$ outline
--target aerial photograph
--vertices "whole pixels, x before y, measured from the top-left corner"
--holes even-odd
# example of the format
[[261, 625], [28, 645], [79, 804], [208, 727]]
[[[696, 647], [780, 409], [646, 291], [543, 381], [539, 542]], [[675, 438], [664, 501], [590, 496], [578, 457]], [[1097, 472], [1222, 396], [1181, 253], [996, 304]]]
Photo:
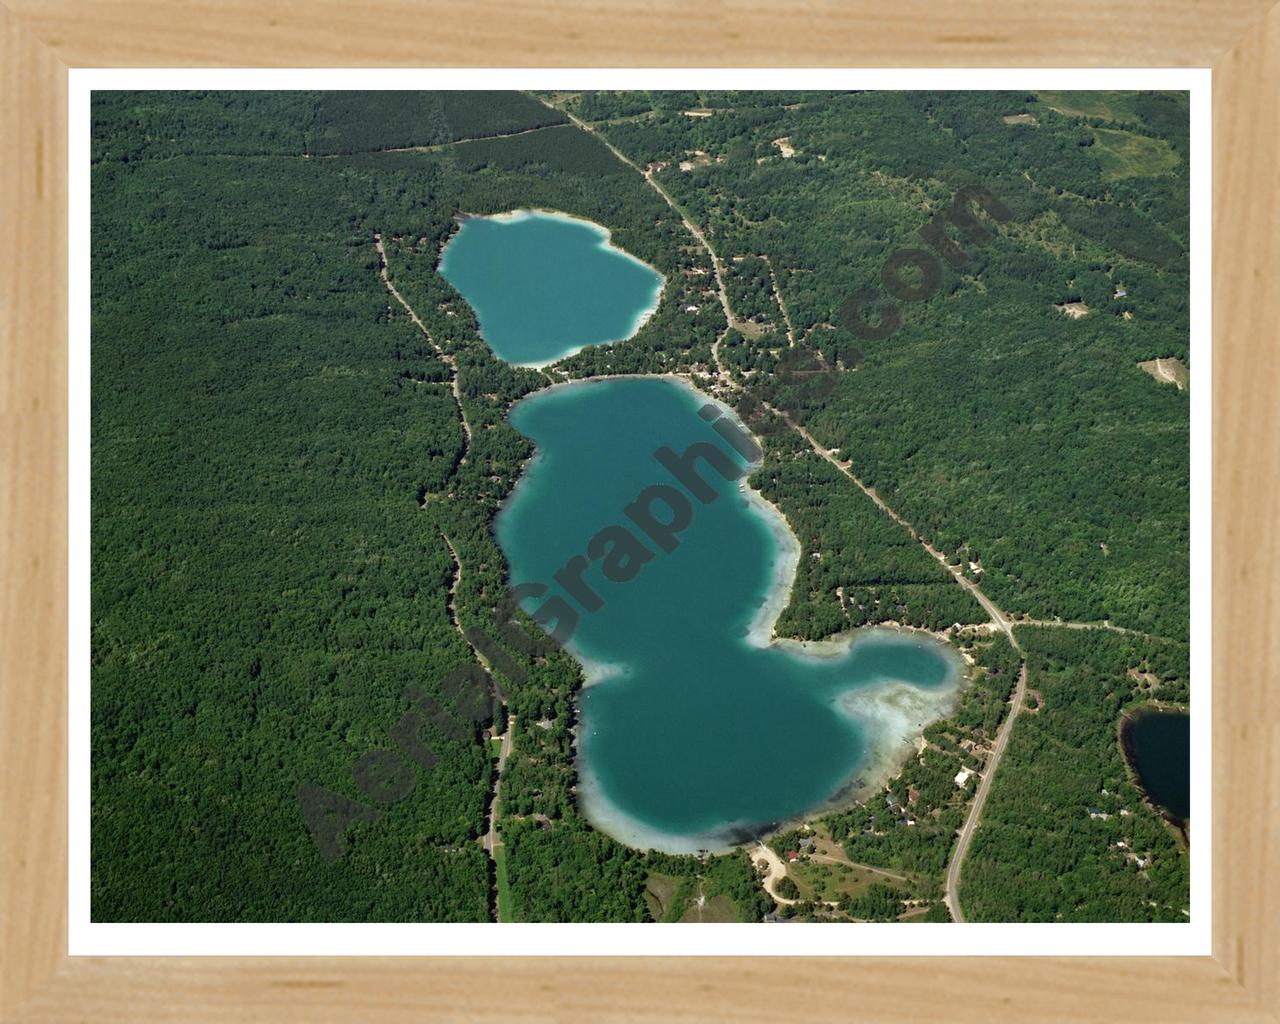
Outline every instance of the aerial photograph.
[[1187, 91], [93, 91], [91, 106], [91, 429], [90, 906], [94, 923], [1190, 922], [1190, 103]]

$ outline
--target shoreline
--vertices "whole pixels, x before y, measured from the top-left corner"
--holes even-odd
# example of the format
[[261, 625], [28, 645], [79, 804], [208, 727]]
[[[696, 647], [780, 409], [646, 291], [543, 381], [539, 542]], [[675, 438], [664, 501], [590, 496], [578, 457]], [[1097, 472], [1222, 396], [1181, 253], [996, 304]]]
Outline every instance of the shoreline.
[[[495, 214], [479, 214], [466, 211], [455, 211], [454, 219], [458, 226], [442, 244], [434, 270], [448, 281], [443, 270], [449, 247], [460, 235], [467, 221], [484, 220], [512, 223], [540, 216], [578, 223], [586, 226], [599, 236], [599, 248], [615, 253], [652, 272], [659, 279], [652, 302], [647, 307], [637, 311], [625, 336], [619, 338], [587, 343], [569, 349], [549, 359], [536, 362], [516, 362], [501, 358], [485, 338], [482, 329], [478, 333], [494, 357], [514, 367], [542, 371], [574, 356], [592, 346], [610, 347], [627, 341], [636, 336], [657, 311], [667, 290], [668, 279], [660, 270], [612, 242], [612, 229], [587, 218], [548, 208], [536, 207], [524, 207]], [[479, 327], [479, 311], [472, 307]]]
[[[738, 479], [738, 490], [747, 503], [760, 514], [778, 546], [773, 565], [773, 580], [748, 629], [748, 635], [753, 646], [764, 648], [777, 644], [815, 644], [831, 642], [835, 637], [822, 641], [799, 641], [776, 636], [776, 623], [791, 596], [803, 547], [783, 512], [750, 483], [750, 478], [763, 464], [764, 446], [759, 436], [749, 430], [733, 408], [724, 401], [705, 392], [686, 375], [668, 372], [651, 374], [629, 373], [592, 376], [553, 382], [517, 400], [508, 411], [508, 419], [521, 403], [550, 392], [619, 380], [667, 380], [684, 389], [703, 404], [712, 404], [722, 409], [743, 432], [747, 433], [762, 452], [761, 460], [748, 464], [745, 474]], [[527, 476], [528, 469], [540, 456], [540, 448], [521, 470], [520, 478], [496, 515], [501, 515]]]
[[[597, 777], [580, 762], [576, 798], [582, 814], [591, 827], [632, 848], [674, 854], [729, 853], [861, 802], [897, 775], [906, 759], [916, 752], [923, 729], [954, 711], [969, 676], [963, 661], [953, 649], [952, 677], [933, 689], [894, 679], [852, 688], [834, 697], [838, 713], [857, 724], [865, 745], [858, 762], [825, 799], [797, 814], [765, 822], [735, 821], [721, 824], [706, 832], [690, 834], [666, 832], [637, 820], [608, 799]], [[839, 642], [845, 651], [887, 629], [870, 625], [839, 635]], [[583, 724], [580, 717], [572, 732], [580, 759], [582, 750], [579, 732]]]
[[1190, 815], [1180, 817], [1156, 801], [1147, 790], [1136, 764], [1130, 736], [1129, 728], [1136, 719], [1152, 715], [1179, 715], [1190, 718], [1191, 712], [1190, 705], [1167, 702], [1156, 699], [1139, 703], [1122, 711], [1117, 722], [1116, 737], [1127, 778], [1137, 791], [1143, 804], [1167, 826], [1181, 843], [1184, 850], [1189, 849]]
[[[943, 653], [951, 666], [948, 678], [933, 688], [893, 679], [853, 687], [834, 696], [837, 712], [853, 722], [861, 735], [864, 749], [841, 783], [820, 803], [784, 820], [765, 822], [729, 822], [703, 834], [670, 834], [639, 822], [611, 802], [584, 757], [582, 706], [572, 731], [579, 782], [576, 793], [579, 809], [591, 827], [632, 848], [658, 850], [669, 853], [726, 852], [768, 837], [776, 832], [857, 802], [892, 778], [916, 746], [924, 728], [953, 711], [970, 676], [968, 662], [943, 634], [893, 623], [856, 627], [820, 640], [800, 640], [776, 636], [776, 622], [792, 596], [803, 546], [782, 511], [749, 483], [752, 474], [764, 464], [764, 445], [751, 433], [762, 454], [736, 482], [744, 501], [761, 516], [775, 547], [771, 578], [763, 601], [753, 614], [742, 641], [757, 649], [775, 648], [802, 659], [826, 659], [844, 656], [860, 643], [879, 635], [913, 635]], [[509, 418], [520, 403], [554, 391], [620, 380], [667, 380], [684, 389], [697, 403], [717, 405], [743, 430], [748, 429], [731, 406], [701, 390], [691, 379], [678, 374], [634, 374], [597, 375], [552, 383], [514, 402], [508, 413]], [[582, 690], [626, 673], [625, 667], [593, 659], [575, 650], [571, 642], [565, 649], [581, 665]], [[538, 447], [521, 471], [521, 476], [494, 518], [495, 542], [498, 523], [543, 452]]]

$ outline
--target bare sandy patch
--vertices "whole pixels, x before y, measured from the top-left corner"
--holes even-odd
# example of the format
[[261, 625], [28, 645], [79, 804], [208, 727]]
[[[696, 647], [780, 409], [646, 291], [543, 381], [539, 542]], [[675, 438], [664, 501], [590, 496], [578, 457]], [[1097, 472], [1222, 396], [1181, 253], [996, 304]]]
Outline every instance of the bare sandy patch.
[[681, 172], [686, 172], [691, 171], [696, 168], [709, 165], [713, 162], [711, 157], [707, 152], [700, 150], [691, 150], [686, 152], [687, 159], [680, 161], [678, 165]]
[[1084, 302], [1073, 302], [1069, 303], [1055, 304], [1053, 307], [1073, 319], [1080, 319], [1089, 314], [1090, 310]]
[[791, 144], [790, 137], [783, 137], [772, 140], [772, 145], [778, 148], [783, 158], [788, 159], [794, 156], [796, 151]]
[[1009, 125], [1022, 124], [1035, 126], [1038, 125], [1037, 119], [1030, 113], [1023, 112], [1015, 114], [1005, 115], [1001, 118], [1004, 123]]
[[682, 114], [687, 117], [696, 118], [706, 118], [710, 117], [714, 114], [713, 110], [698, 109], [700, 110], [694, 110], [682, 111]]
[[1189, 370], [1177, 357], [1170, 357], [1144, 361], [1137, 364], [1140, 368], [1162, 383], [1172, 383], [1180, 390], [1184, 390], [1189, 382]]

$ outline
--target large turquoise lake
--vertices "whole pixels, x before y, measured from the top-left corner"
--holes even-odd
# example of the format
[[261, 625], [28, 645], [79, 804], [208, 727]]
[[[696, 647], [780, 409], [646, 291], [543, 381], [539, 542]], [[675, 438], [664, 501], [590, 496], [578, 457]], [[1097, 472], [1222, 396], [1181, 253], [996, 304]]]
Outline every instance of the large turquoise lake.
[[540, 212], [520, 211], [495, 217], [468, 217], [445, 247], [438, 270], [467, 299], [477, 315], [483, 337], [498, 357], [516, 365], [543, 366], [593, 344], [619, 341], [632, 336], [658, 303], [664, 280], [657, 271], [610, 244], [606, 228], [570, 217]]
[[[675, 852], [725, 848], [827, 803], [848, 787], [881, 776], [926, 724], [948, 708], [962, 672], [951, 650], [927, 635], [863, 630], [855, 640], [811, 645], [767, 643], [777, 603], [788, 588], [796, 551], [777, 513], [705, 463], [699, 464], [713, 500], [701, 502], [654, 458], [659, 446], [680, 454], [697, 442], [713, 443], [737, 469], [748, 465], [700, 414], [708, 399], [670, 379], [620, 379], [559, 386], [532, 396], [515, 406], [511, 422], [537, 444], [538, 454], [497, 520], [497, 535], [516, 583], [541, 582], [549, 589], [522, 606], [535, 612], [553, 596], [569, 594], [554, 575], [575, 555], [591, 555], [591, 540], [607, 525], [626, 529], [647, 551], [632, 579], [606, 579], [602, 549], [580, 575], [601, 605], [591, 612], [569, 597], [580, 616], [568, 648], [587, 666], [589, 683], [581, 694], [578, 742], [579, 796], [592, 824], [628, 843]], [[623, 511], [653, 485], [676, 488], [688, 503], [687, 524], [662, 548]], [[650, 501], [661, 522], [671, 521], [668, 504]]]
[[[569, 624], [567, 648], [584, 666], [588, 682], [580, 694], [577, 739], [579, 801], [591, 823], [626, 843], [675, 852], [726, 849], [884, 777], [914, 743], [924, 725], [950, 710], [964, 667], [951, 648], [926, 635], [873, 629], [820, 645], [770, 641], [772, 623], [788, 595], [799, 548], [777, 511], [743, 486], [741, 479], [757, 454], [734, 414], [676, 378], [646, 377], [580, 382], [547, 388], [516, 404], [510, 420], [538, 449], [496, 521], [496, 536], [510, 567], [511, 583], [541, 585], [521, 605], [551, 629]], [[654, 304], [662, 284], [655, 272], [608, 245], [603, 228], [561, 217], [523, 214], [467, 220], [446, 248], [441, 271], [475, 308], [487, 341], [498, 356], [518, 364], [545, 363], [583, 345], [626, 337]], [[698, 443], [702, 458], [680, 460]]]

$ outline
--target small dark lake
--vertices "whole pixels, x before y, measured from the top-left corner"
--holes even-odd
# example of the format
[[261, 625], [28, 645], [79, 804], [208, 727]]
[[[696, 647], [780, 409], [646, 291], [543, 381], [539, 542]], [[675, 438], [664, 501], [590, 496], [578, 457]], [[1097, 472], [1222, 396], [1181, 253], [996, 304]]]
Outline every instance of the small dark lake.
[[1190, 762], [1189, 749], [1189, 717], [1186, 713], [1169, 711], [1148, 711], [1138, 713], [1127, 719], [1122, 728], [1122, 739], [1125, 753], [1149, 799], [1173, 818], [1185, 823], [1189, 817]]

